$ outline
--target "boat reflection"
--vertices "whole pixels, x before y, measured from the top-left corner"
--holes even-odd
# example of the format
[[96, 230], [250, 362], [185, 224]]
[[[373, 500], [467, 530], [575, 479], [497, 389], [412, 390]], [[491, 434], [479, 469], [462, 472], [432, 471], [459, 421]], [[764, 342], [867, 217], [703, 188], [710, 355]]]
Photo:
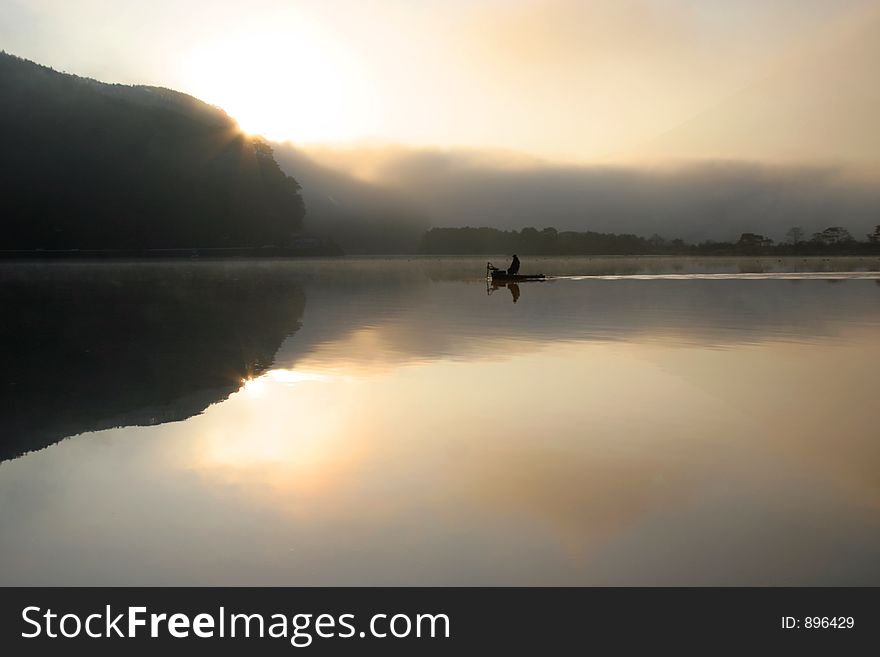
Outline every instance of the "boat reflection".
[[500, 288], [506, 288], [510, 290], [513, 303], [517, 303], [521, 295], [519, 284], [514, 282], [508, 283], [495, 281], [487, 282], [487, 294], [491, 295]]

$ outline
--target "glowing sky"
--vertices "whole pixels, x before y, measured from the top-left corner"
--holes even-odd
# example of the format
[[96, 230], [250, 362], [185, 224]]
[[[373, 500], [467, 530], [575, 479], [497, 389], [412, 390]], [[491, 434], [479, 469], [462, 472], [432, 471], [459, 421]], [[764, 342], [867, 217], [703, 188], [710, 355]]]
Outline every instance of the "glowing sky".
[[562, 160], [585, 160], [631, 149], [668, 131], [770, 74], [780, 63], [876, 0], [598, 0], [594, 2], [567, 0], [306, 0], [295, 2], [276, 0], [154, 0], [148, 3], [113, 0], [1, 0], [0, 5], [0, 48], [65, 71], [113, 82], [155, 84], [185, 91], [227, 109], [246, 130], [302, 143], [374, 140], [404, 144], [504, 148]]

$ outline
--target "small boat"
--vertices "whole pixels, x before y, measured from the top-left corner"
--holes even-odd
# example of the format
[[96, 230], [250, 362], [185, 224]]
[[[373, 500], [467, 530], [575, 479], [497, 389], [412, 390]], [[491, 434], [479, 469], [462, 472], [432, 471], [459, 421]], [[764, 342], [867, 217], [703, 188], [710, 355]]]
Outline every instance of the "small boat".
[[502, 270], [487, 262], [487, 279], [493, 282], [502, 282], [500, 283], [545, 280], [545, 274], [508, 274], [506, 270]]
[[545, 280], [545, 274], [516, 274], [512, 275], [508, 274], [503, 270], [490, 271], [489, 278], [494, 282], [515, 282], [530, 281]]

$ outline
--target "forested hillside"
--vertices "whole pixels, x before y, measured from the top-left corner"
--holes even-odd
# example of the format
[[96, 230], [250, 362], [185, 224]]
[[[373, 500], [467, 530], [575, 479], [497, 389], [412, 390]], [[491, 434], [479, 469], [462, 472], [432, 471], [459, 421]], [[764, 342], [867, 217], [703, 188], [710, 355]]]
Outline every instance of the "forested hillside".
[[179, 92], [153, 87], [113, 85], [58, 72], [5, 53], [0, 53], [0, 127], [2, 131], [0, 171], [3, 187], [0, 227], [0, 250], [123, 249], [285, 246], [301, 230], [305, 211], [298, 183], [280, 170], [268, 145], [245, 134], [225, 112]]

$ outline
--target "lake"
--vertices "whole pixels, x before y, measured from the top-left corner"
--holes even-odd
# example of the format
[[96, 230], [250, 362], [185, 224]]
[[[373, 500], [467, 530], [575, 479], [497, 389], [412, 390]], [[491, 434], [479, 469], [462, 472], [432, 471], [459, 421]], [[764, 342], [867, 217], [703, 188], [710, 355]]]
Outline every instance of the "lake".
[[523, 273], [538, 271], [561, 278], [492, 289], [484, 280], [486, 258], [353, 258], [318, 260], [0, 263], [4, 367], [0, 454], [0, 585], [880, 585], [880, 423], [877, 384], [880, 373], [880, 259], [630, 258], [523, 258]]

